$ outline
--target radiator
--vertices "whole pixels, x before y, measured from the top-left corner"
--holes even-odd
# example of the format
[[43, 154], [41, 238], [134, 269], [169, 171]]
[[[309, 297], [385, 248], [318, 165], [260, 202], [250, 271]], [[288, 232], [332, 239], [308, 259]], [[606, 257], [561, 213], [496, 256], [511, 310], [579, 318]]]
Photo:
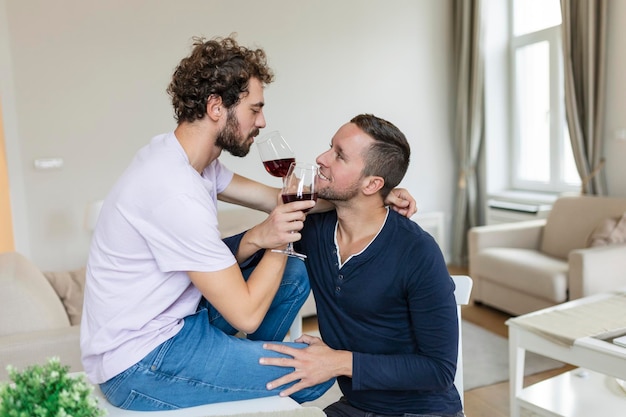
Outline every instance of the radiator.
[[551, 204], [537, 203], [531, 203], [510, 201], [497, 199], [488, 199], [487, 218], [487, 224], [495, 224], [530, 220], [546, 218], [551, 208]]

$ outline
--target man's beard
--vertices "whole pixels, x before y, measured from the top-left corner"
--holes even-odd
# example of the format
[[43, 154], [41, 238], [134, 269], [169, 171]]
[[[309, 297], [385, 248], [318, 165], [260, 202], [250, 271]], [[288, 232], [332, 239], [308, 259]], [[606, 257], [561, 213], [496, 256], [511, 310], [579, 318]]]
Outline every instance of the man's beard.
[[327, 188], [322, 189], [318, 189], [318, 198], [324, 199], [328, 201], [335, 201], [333, 202], [342, 201], [348, 201], [358, 194], [359, 191], [358, 186], [358, 182], [355, 182], [352, 186], [345, 190], [340, 191], [334, 190]]
[[226, 125], [218, 134], [216, 140], [216, 145], [227, 151], [234, 156], [243, 157], [249, 153], [252, 142], [248, 141], [249, 137], [258, 135], [258, 128], [250, 135], [246, 138], [242, 138], [239, 129], [239, 124], [234, 112], [229, 109], [227, 115]]

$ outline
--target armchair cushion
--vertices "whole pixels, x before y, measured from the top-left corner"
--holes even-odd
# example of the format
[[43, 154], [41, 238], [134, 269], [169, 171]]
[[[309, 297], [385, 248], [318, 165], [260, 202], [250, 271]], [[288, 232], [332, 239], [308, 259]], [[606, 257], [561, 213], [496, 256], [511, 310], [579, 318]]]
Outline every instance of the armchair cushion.
[[573, 250], [587, 247], [587, 242], [590, 232], [602, 221], [607, 218], [623, 215], [626, 204], [626, 199], [617, 198], [586, 196], [573, 196], [571, 197], [562, 197], [556, 200], [548, 216], [544, 230], [540, 251], [548, 255], [566, 260], [569, 253]]
[[44, 272], [44, 275], [52, 286], [59, 298], [63, 304], [70, 321], [71, 325], [75, 325], [80, 324], [82, 316], [83, 300], [85, 281], [86, 268], [85, 267], [76, 270], [57, 272]]
[[481, 251], [474, 258], [473, 274], [483, 277], [487, 280], [512, 290], [538, 297], [556, 303], [566, 302], [568, 267], [568, 262], [545, 255], [535, 250], [515, 248], [489, 248]]
[[0, 292], [3, 296], [0, 305], [0, 336], [67, 327], [71, 326], [64, 307], [52, 288], [40, 270], [22, 255], [14, 252], [0, 253]]
[[600, 246], [618, 243], [626, 243], [626, 212], [621, 217], [613, 217], [602, 220], [590, 235], [587, 242], [587, 246], [591, 247], [596, 246]]
[[43, 363], [53, 356], [59, 357], [64, 365], [70, 366], [70, 371], [74, 372], [83, 370], [81, 359], [80, 344], [79, 339], [80, 325], [60, 328], [0, 336], [0, 381], [8, 380], [8, 373], [5, 368], [9, 364], [19, 369], [38, 363]]

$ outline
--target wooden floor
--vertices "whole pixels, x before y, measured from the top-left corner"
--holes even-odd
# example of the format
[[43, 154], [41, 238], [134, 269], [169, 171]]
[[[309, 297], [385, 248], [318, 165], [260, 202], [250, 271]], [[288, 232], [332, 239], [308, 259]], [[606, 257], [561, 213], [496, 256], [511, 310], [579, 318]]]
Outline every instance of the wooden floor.
[[[509, 417], [509, 382], [504, 382], [497, 384], [478, 388], [465, 392], [464, 396], [465, 406], [465, 413], [467, 417]], [[503, 337], [508, 337], [507, 327], [504, 323], [510, 316], [497, 310], [481, 305], [472, 304], [462, 307], [462, 317], [467, 320]], [[574, 368], [568, 366], [525, 377], [524, 386], [532, 384]], [[304, 318], [303, 327], [304, 332], [318, 329], [316, 317]], [[467, 270], [450, 267], [450, 274], [467, 274]]]
[[[501, 383], [478, 388], [465, 392], [465, 413], [467, 417], [509, 417], [509, 381]], [[469, 305], [462, 307], [462, 314], [463, 318], [486, 329], [504, 337], [508, 337], [508, 332], [507, 327], [504, 323], [510, 316], [506, 314], [488, 307], [479, 305]], [[575, 368], [571, 366], [566, 366], [557, 369], [544, 372], [529, 376], [524, 378], [524, 386], [527, 386]]]

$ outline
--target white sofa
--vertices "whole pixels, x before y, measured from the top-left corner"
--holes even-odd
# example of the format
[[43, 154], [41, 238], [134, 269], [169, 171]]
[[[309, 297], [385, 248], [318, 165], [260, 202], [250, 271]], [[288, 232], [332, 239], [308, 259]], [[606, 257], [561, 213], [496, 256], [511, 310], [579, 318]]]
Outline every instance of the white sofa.
[[[24, 256], [14, 252], [0, 253], [0, 382], [9, 378], [5, 367], [12, 365], [19, 369], [37, 363], [44, 363], [50, 356], [58, 356], [64, 365], [69, 365], [71, 371], [79, 371], [83, 368], [80, 360], [79, 329], [80, 315], [82, 311], [82, 289], [84, 285], [84, 269], [62, 273], [51, 273], [46, 276]], [[51, 283], [57, 284], [58, 295]]]
[[593, 294], [612, 290], [626, 286], [626, 198], [571, 196], [557, 199], [546, 219], [475, 227], [468, 231], [469, 274], [474, 281], [473, 300], [515, 315], [519, 315]]

